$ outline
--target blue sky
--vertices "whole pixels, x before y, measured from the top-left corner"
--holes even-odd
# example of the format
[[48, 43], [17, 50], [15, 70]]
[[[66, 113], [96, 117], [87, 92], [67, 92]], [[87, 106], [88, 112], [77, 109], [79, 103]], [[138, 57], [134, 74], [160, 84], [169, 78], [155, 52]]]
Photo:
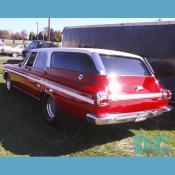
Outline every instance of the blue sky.
[[[51, 18], [51, 27], [56, 30], [61, 30], [66, 26], [88, 25], [103, 24], [113, 24], [117, 23], [136, 22], [144, 22], [155, 21], [159, 19], [157, 18]], [[45, 26], [46, 28], [48, 21], [48, 19], [46, 18], [0, 18], [0, 29], [12, 31], [10, 32], [19, 32], [24, 29], [25, 30], [28, 32], [32, 31], [35, 32], [36, 32], [36, 23], [39, 22], [39, 31], [42, 31]], [[175, 18], [160, 18], [164, 21], [175, 20]]]

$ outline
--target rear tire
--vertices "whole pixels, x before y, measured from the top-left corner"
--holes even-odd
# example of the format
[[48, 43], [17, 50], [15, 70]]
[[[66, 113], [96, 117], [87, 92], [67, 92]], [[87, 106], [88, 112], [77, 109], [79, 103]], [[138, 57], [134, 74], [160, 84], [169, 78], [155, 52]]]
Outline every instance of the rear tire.
[[59, 125], [60, 124], [62, 120], [62, 114], [61, 109], [55, 101], [51, 96], [47, 96], [47, 98], [46, 96], [44, 100], [43, 98], [42, 110], [43, 108], [43, 116], [45, 121], [47, 121], [47, 122], [52, 124], [53, 123], [57, 123], [57, 121]]
[[42, 105], [43, 117], [46, 122], [51, 125], [52, 125], [52, 127], [60, 129], [65, 128], [75, 127], [80, 124], [80, 120], [82, 123], [82, 119], [76, 118], [78, 117], [71, 116], [68, 114], [64, 113], [60, 106], [56, 102], [51, 96], [47, 95], [43, 97], [42, 98]]

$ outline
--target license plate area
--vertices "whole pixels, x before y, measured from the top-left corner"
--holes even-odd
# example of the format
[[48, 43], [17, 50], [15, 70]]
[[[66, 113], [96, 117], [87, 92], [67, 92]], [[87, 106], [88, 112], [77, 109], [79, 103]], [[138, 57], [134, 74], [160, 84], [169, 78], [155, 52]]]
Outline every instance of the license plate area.
[[144, 113], [139, 113], [138, 112], [137, 117], [135, 121], [136, 122], [138, 122], [146, 120], [149, 116], [149, 113], [143, 112]]

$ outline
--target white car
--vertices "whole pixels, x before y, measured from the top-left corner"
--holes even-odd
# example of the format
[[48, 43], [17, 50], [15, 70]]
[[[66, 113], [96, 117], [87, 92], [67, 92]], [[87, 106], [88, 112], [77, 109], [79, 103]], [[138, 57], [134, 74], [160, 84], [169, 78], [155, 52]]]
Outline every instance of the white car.
[[2, 53], [2, 49], [6, 46], [1, 40], [0, 42], [0, 55]]
[[15, 46], [4, 46], [2, 50], [1, 49], [1, 53], [6, 54], [12, 55], [13, 57], [17, 57], [18, 55], [22, 55], [22, 51], [24, 50], [24, 46], [22, 45], [17, 45]]

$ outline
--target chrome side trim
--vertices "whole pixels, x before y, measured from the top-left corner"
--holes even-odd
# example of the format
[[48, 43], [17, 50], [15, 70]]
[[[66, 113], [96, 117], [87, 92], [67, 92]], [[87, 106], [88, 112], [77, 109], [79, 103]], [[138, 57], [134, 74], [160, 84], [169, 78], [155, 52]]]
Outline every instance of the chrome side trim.
[[78, 99], [91, 104], [94, 104], [94, 100], [87, 97], [83, 96], [71, 91], [65, 89], [59, 86], [58, 85], [46, 80], [45, 83], [46, 86], [50, 88], [63, 93], [70, 96]]
[[26, 75], [16, 71], [9, 69], [6, 68], [6, 70], [9, 70], [7, 71], [15, 73], [17, 74], [28, 79], [36, 82], [46, 86], [47, 87], [63, 93], [70, 96], [80, 100], [94, 105], [94, 100], [90, 98], [86, 97], [72, 91], [65, 89], [66, 87], [65, 88], [60, 86], [58, 83], [55, 83], [51, 81], [39, 79], [38, 77], [38, 79], [29, 75]]
[[5, 68], [3, 69], [13, 73], [17, 74], [23, 77], [27, 78], [27, 75], [21, 73], [17, 71], [12, 70], [12, 69]]
[[113, 101], [117, 101], [130, 100], [144, 99], [149, 98], [162, 98], [163, 94], [161, 93], [152, 93], [148, 94], [127, 94], [117, 95], [113, 95], [109, 96], [109, 99]]

